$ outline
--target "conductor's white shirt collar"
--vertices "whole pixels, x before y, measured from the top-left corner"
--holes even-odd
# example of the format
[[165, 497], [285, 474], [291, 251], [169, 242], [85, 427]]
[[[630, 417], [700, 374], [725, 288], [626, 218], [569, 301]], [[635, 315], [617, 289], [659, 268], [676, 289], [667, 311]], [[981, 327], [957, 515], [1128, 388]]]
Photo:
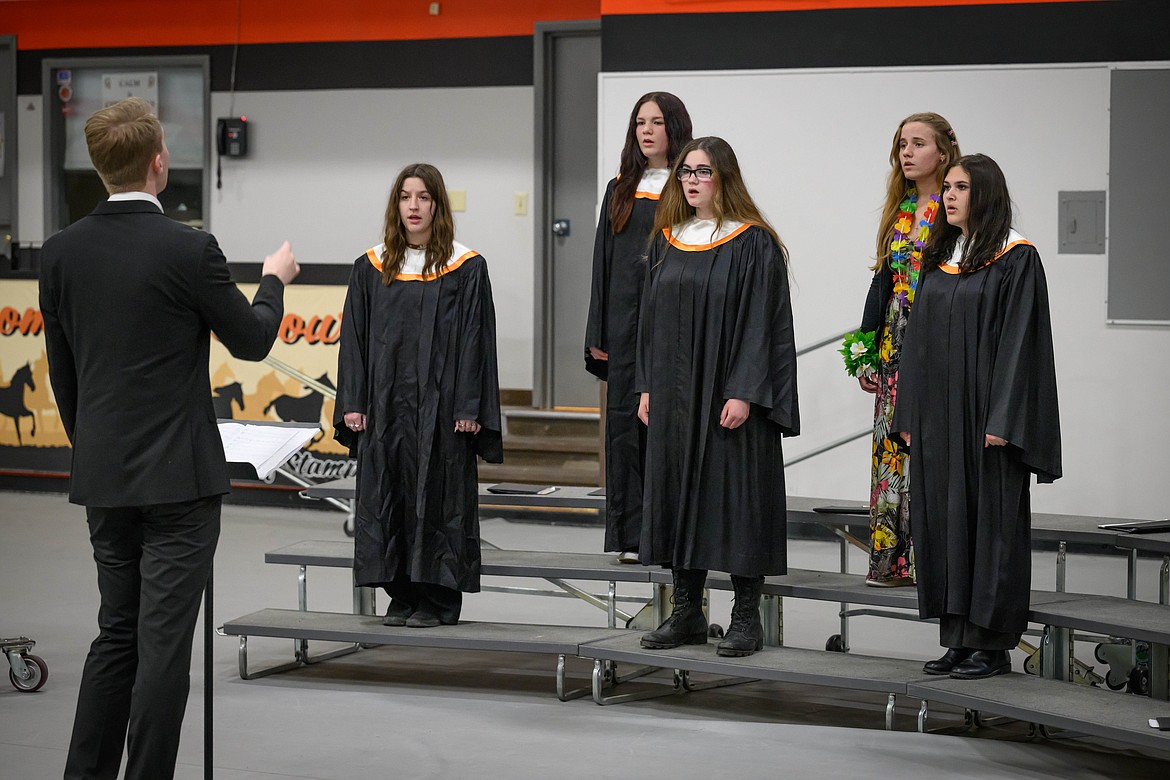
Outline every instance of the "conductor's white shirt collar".
[[123, 192], [110, 194], [108, 198], [109, 202], [114, 202], [138, 200], [143, 200], [151, 202], [162, 212], [163, 208], [157, 197], [147, 192], [134, 191], [132, 192]]

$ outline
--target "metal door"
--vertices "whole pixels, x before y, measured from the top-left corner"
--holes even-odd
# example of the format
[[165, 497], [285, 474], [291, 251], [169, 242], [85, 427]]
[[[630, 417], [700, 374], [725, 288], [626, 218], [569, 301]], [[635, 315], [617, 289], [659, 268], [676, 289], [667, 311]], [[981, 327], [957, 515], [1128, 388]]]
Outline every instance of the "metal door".
[[11, 247], [17, 219], [17, 177], [16, 132], [17, 123], [16, 36], [0, 36], [0, 262], [7, 263], [12, 256]]
[[536, 31], [536, 209], [537, 297], [535, 345], [534, 402], [541, 407], [598, 407], [597, 381], [585, 372], [583, 360], [584, 334], [589, 301], [593, 243], [597, 212], [597, 84], [601, 61], [599, 23], [593, 22], [538, 24]]

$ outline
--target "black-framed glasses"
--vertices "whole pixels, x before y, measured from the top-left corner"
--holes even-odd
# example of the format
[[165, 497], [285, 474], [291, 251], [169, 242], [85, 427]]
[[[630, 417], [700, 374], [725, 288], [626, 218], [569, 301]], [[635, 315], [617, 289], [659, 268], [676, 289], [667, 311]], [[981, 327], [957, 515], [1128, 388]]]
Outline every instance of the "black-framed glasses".
[[701, 166], [693, 169], [688, 167], [680, 167], [677, 172], [677, 178], [681, 181], [685, 181], [693, 175], [700, 181], [709, 181], [713, 176], [713, 170], [709, 167]]

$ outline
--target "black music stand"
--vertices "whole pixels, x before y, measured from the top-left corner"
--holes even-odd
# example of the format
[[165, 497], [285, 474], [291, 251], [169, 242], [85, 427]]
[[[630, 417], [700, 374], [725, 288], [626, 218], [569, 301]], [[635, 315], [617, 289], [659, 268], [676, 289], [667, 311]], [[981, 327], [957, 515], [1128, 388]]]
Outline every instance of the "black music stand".
[[[225, 443], [229, 480], [241, 480], [262, 481], [278, 469], [314, 435], [321, 427], [316, 423], [307, 423], [264, 421], [241, 421], [220, 419], [216, 423], [244, 425], [258, 429], [300, 429], [308, 435], [292, 449], [278, 447], [274, 440], [272, 454], [276, 456], [276, 462], [269, 460], [264, 475], [258, 474], [257, 467], [251, 462], [233, 459], [230, 443]], [[213, 661], [212, 638], [214, 633], [213, 598], [214, 561], [205, 587], [204, 608], [204, 775], [205, 780], [212, 780], [213, 774]]]

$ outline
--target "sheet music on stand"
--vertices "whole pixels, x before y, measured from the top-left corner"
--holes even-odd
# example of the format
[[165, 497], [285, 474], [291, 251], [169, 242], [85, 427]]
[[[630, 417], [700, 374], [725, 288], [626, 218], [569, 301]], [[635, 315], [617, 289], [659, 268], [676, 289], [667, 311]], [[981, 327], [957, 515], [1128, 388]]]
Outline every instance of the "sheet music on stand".
[[312, 423], [288, 423], [284, 422], [217, 420], [218, 427], [228, 463], [245, 463], [252, 466], [260, 480], [265, 480], [320, 431], [319, 425]]

